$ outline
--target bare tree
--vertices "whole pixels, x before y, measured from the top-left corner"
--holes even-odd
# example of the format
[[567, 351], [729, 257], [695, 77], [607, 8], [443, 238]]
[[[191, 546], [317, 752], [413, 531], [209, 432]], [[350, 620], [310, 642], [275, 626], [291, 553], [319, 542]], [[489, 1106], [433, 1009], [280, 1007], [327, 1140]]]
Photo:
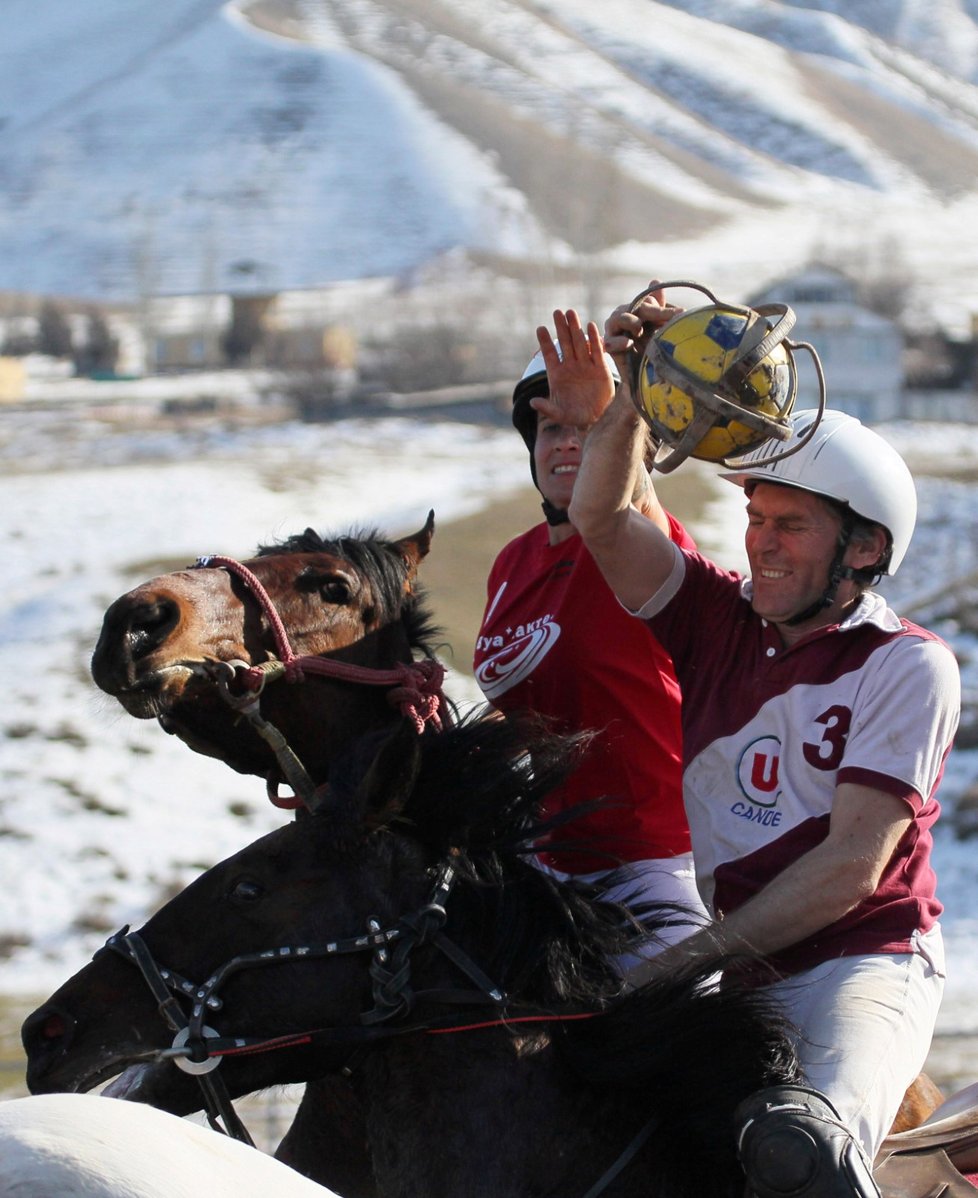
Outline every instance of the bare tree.
[[118, 359], [119, 347], [117, 339], [113, 337], [104, 314], [98, 308], [92, 307], [85, 312], [85, 335], [82, 344], [74, 350], [73, 359], [76, 374], [88, 376], [113, 373]]
[[37, 349], [40, 353], [57, 358], [67, 358], [72, 356], [73, 342], [71, 328], [64, 307], [52, 300], [45, 300], [41, 307], [39, 318]]
[[917, 279], [913, 268], [905, 257], [901, 243], [895, 236], [890, 235], [871, 240], [852, 242], [840, 240], [836, 232], [813, 249], [813, 258], [827, 266], [836, 270], [852, 281], [858, 302], [867, 309], [902, 324], [908, 306], [913, 302], [913, 292]]

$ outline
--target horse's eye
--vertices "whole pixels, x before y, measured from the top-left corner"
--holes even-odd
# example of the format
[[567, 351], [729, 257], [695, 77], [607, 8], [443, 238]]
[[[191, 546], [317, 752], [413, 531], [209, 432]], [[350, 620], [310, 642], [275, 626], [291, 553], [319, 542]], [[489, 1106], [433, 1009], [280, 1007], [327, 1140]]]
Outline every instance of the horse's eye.
[[320, 593], [324, 601], [328, 603], [340, 605], [348, 603], [350, 598], [350, 589], [345, 580], [338, 578], [331, 578], [323, 581], [320, 587]]
[[338, 573], [318, 571], [310, 567], [301, 572], [296, 580], [296, 585], [299, 590], [311, 593], [316, 591], [327, 604], [342, 605], [349, 603], [353, 589], [350, 578]]
[[263, 889], [258, 883], [248, 879], [240, 879], [233, 886], [230, 891], [230, 897], [237, 900], [250, 903], [256, 901], [262, 897], [264, 893]]

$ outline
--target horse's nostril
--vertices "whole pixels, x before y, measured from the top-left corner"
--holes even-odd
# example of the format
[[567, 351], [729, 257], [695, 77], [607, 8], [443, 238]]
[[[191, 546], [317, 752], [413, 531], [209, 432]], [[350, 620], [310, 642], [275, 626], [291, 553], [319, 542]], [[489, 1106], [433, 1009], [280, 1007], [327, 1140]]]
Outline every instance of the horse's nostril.
[[169, 633], [176, 625], [178, 618], [178, 607], [172, 600], [163, 599], [153, 603], [142, 604], [134, 608], [127, 623], [126, 635], [132, 659], [137, 660], [147, 655], [164, 642]]
[[39, 1038], [50, 1041], [63, 1038], [67, 1032], [68, 1025], [65, 1019], [59, 1014], [51, 1014], [37, 1027], [36, 1031]]
[[22, 1041], [29, 1056], [33, 1052], [56, 1047], [62, 1048], [70, 1039], [74, 1024], [70, 1017], [51, 1007], [43, 1007], [32, 1013], [25, 1021], [22, 1030]]

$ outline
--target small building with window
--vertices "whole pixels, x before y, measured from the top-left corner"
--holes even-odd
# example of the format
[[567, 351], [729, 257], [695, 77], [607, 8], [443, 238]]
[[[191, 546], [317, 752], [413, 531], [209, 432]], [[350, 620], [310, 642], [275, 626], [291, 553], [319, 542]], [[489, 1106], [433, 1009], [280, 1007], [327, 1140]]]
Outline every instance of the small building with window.
[[[902, 414], [903, 372], [903, 335], [897, 323], [859, 305], [854, 284], [840, 272], [825, 266], [814, 265], [795, 275], [774, 281], [750, 299], [750, 305], [778, 302], [788, 304], [798, 318], [788, 340], [810, 342], [817, 352], [825, 374], [828, 405], [870, 424], [899, 418]], [[795, 354], [798, 367], [798, 394], [796, 409], [818, 404], [817, 376], [807, 352]]]

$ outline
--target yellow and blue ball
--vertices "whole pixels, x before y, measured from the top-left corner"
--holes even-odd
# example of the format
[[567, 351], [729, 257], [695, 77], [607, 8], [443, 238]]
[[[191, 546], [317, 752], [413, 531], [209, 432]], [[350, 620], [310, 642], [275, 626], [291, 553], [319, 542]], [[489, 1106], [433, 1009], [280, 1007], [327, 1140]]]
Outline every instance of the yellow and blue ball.
[[[681, 313], [654, 334], [659, 352], [690, 381], [690, 387], [661, 377], [648, 355], [643, 359], [638, 377], [639, 408], [658, 440], [674, 446], [694, 419], [699, 401], [695, 390], [705, 388], [740, 408], [776, 421], [783, 421], [792, 409], [796, 387], [795, 365], [789, 349], [780, 342], [742, 379], [733, 386], [728, 377], [732, 368], [766, 335], [771, 326], [753, 310], [721, 305], [713, 305]], [[712, 427], [698, 443], [691, 456], [716, 463], [750, 451], [771, 436], [740, 421], [728, 413], [719, 413]]]

